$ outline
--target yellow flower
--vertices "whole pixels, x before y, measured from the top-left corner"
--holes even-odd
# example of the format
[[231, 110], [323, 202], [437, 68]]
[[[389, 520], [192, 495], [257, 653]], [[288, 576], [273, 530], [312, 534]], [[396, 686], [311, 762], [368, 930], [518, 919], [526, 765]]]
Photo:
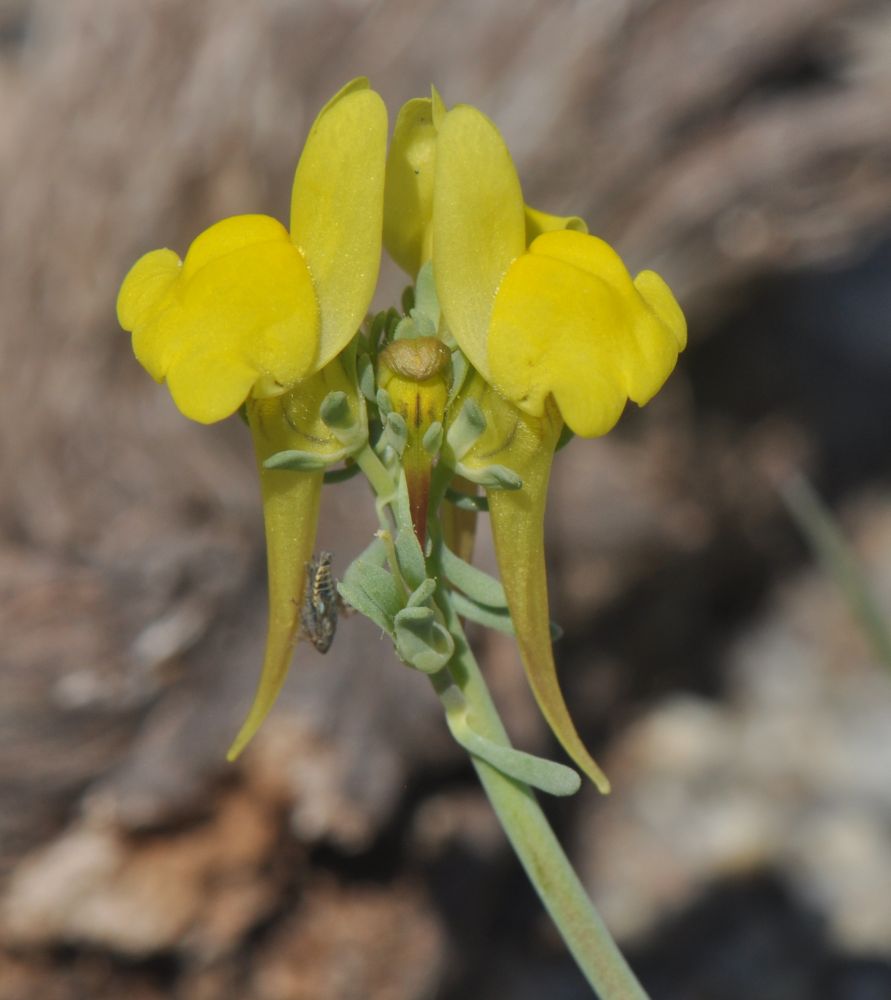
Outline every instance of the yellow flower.
[[134, 354], [156, 380], [166, 381], [176, 405], [188, 417], [207, 424], [228, 417], [244, 403], [259, 467], [268, 557], [269, 619], [265, 656], [255, 701], [228, 755], [232, 760], [247, 744], [270, 709], [284, 681], [298, 636], [307, 562], [313, 551], [324, 471], [267, 470], [263, 462], [278, 451], [292, 450], [310, 453], [322, 463], [342, 457], [344, 447], [320, 419], [321, 403], [330, 391], [343, 392], [357, 422], [365, 420], [353, 374], [340, 356], [363, 321], [375, 288], [380, 259], [387, 118], [382, 100], [362, 77], [349, 83], [324, 106], [310, 131], [293, 180], [290, 233], [277, 220], [261, 215], [236, 216], [216, 223], [195, 239], [182, 262], [172, 250], [156, 250], [139, 259], [126, 277], [118, 297], [118, 321], [133, 334]]
[[157, 381], [166, 381], [177, 406], [188, 417], [207, 424], [230, 416], [250, 395], [261, 398], [280, 394], [324, 367], [345, 348], [362, 322], [375, 288], [379, 266], [387, 118], [382, 100], [362, 77], [349, 83], [323, 108], [312, 127], [294, 176], [290, 233], [277, 221], [264, 215], [240, 215], [216, 223], [195, 239], [182, 262], [172, 250], [155, 250], [142, 257], [126, 276], [118, 297], [118, 318], [123, 328], [132, 331], [135, 356]]
[[[439, 93], [432, 87], [432, 97], [410, 99], [399, 111], [387, 159], [383, 232], [384, 245], [395, 262], [414, 278], [422, 265], [433, 256], [433, 196], [438, 134], [447, 112]], [[587, 232], [586, 224], [579, 217], [558, 217], [525, 205], [524, 210], [527, 244], [544, 232], [567, 229]]]
[[648, 270], [633, 279], [618, 256], [604, 241], [589, 235], [580, 219], [553, 217], [526, 207], [511, 156], [495, 126], [479, 110], [463, 105], [436, 115], [436, 138], [430, 185], [430, 223], [422, 244], [432, 256], [437, 292], [447, 327], [477, 373], [458, 398], [476, 398], [487, 419], [487, 430], [462, 461], [465, 467], [476, 472], [496, 463], [509, 467], [524, 480], [520, 491], [489, 490], [489, 507], [500, 572], [529, 682], [540, 708], [566, 751], [604, 793], [610, 785], [578, 736], [559, 687], [551, 645], [543, 541], [543, 521], [551, 461], [564, 421], [577, 435], [594, 436], [606, 433], [617, 421], [628, 399], [644, 405], [658, 390], [672, 370], [687, 340], [683, 314], [662, 278]]
[[475, 369], [504, 396], [532, 416], [542, 416], [548, 397], [553, 397], [564, 421], [580, 436], [602, 435], [615, 424], [628, 397], [642, 405], [655, 394], [669, 375], [686, 340], [686, 326], [682, 312], [664, 281], [652, 271], [643, 271], [633, 281], [617, 254], [601, 239], [570, 229], [542, 232], [526, 250], [527, 221], [520, 186], [510, 155], [497, 129], [480, 111], [462, 105], [445, 114], [437, 138], [432, 235], [437, 292], [450, 330]]
[[432, 98], [415, 98], [403, 105], [397, 117], [387, 159], [384, 206], [383, 241], [388, 252], [398, 265], [414, 278], [422, 265], [432, 255], [432, 202], [438, 125], [445, 114], [441, 99], [434, 89]]

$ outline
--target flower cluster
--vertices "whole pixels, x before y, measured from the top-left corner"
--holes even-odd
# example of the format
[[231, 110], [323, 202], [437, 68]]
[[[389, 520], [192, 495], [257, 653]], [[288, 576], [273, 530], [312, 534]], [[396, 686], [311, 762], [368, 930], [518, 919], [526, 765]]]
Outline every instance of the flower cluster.
[[[241, 412], [250, 428], [259, 466], [268, 552], [270, 616], [264, 665], [255, 703], [229, 754], [234, 757], [252, 737], [280, 690], [300, 631], [307, 567], [312, 558], [323, 481], [360, 469], [368, 475], [382, 512], [381, 559], [369, 554], [345, 580], [342, 595], [389, 631], [403, 660], [431, 674], [449, 670], [454, 644], [438, 593], [448, 577], [461, 616], [506, 623], [516, 634], [530, 684], [543, 713], [568, 754], [603, 789], [609, 787], [573, 727], [558, 684], [552, 651], [543, 548], [543, 521], [550, 466], [561, 435], [597, 436], [611, 430], [629, 399], [642, 406], [661, 388], [686, 342], [685, 318], [666, 283], [651, 270], [632, 277], [613, 248], [589, 233], [581, 219], [552, 216], [527, 206], [508, 149], [494, 124], [476, 108], [461, 105], [447, 110], [438, 94], [409, 101], [399, 113], [388, 152], [385, 104], [363, 78], [349, 83], [323, 107], [308, 136], [294, 179], [289, 230], [267, 216], [245, 215], [222, 220], [197, 237], [182, 260], [170, 249], [155, 250], [136, 261], [117, 298], [119, 322], [132, 333], [135, 356], [156, 380], [165, 382], [184, 415], [207, 424]], [[377, 282], [381, 244], [412, 279], [403, 314], [394, 309], [365, 320]], [[468, 566], [476, 510], [489, 510], [502, 584]], [[386, 515], [397, 530], [403, 506], [411, 531], [388, 533]]]

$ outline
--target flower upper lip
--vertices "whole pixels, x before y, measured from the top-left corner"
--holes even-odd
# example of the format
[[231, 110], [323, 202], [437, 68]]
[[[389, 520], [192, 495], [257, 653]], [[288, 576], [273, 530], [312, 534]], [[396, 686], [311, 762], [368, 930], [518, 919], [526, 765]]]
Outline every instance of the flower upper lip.
[[118, 300], [119, 322], [133, 333], [136, 356], [157, 380], [166, 380], [176, 403], [187, 416], [202, 422], [214, 422], [232, 414], [263, 380], [267, 392], [273, 380], [284, 390], [321, 369], [349, 344], [370, 303], [379, 268], [387, 123], [385, 105], [363, 77], [349, 83], [323, 108], [311, 129], [293, 181], [290, 234], [278, 221], [262, 215], [236, 216], [216, 224], [195, 238], [183, 262], [171, 251], [154, 251], [139, 259], [125, 279]]
[[[460, 105], [447, 113], [438, 134], [432, 216], [435, 274], [443, 311], [450, 330], [477, 370], [498, 390], [531, 415], [541, 414], [547, 396], [553, 395], [565, 421], [577, 433], [591, 437], [607, 432], [616, 422], [628, 396], [643, 404], [669, 376], [687, 334], [682, 315], [665, 283], [650, 271], [632, 279], [617, 254], [605, 242], [585, 233], [579, 219], [546, 216], [524, 206], [519, 180], [505, 144], [494, 124], [475, 108]], [[536, 235], [527, 248], [527, 235]]]

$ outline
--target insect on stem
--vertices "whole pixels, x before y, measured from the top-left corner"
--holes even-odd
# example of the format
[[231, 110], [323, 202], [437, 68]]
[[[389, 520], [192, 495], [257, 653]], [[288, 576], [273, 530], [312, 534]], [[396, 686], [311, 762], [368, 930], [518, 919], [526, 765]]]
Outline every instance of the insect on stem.
[[301, 613], [301, 633], [304, 638], [308, 639], [319, 652], [324, 654], [328, 651], [334, 639], [339, 614], [344, 610], [342, 600], [337, 592], [333, 575], [331, 571], [332, 552], [322, 551], [306, 564], [307, 582], [305, 597]]

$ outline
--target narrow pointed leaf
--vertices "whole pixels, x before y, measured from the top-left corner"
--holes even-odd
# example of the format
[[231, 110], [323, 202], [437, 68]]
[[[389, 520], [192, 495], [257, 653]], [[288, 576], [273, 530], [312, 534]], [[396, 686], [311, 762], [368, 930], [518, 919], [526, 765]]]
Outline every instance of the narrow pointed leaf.
[[401, 659], [407, 664], [422, 672], [430, 674], [438, 672], [444, 668], [453, 655], [454, 649], [454, 640], [449, 632], [437, 619], [436, 614], [432, 608], [411, 606], [399, 611], [394, 620], [394, 627], [396, 650]]
[[454, 592], [451, 597], [456, 613], [463, 618], [507, 635], [516, 635], [515, 630], [507, 606], [495, 608], [477, 603], [460, 592]]
[[442, 555], [443, 566], [449, 581], [471, 599], [490, 608], [505, 608], [507, 601], [504, 589], [500, 582], [481, 570], [465, 561], [447, 548], [443, 548]]
[[[492, 607], [478, 603], [460, 592], [453, 592], [452, 599], [456, 611], [461, 617], [504, 634], [516, 635], [516, 631], [509, 611], [507, 607]], [[552, 621], [549, 624], [551, 641], [557, 641], [564, 633], [558, 624]]]
[[266, 469], [279, 469], [295, 471], [318, 471], [326, 467], [326, 460], [315, 454], [294, 449], [278, 452], [266, 459], [263, 464]]
[[476, 731], [469, 722], [466, 709], [447, 711], [447, 722], [453, 737], [467, 751], [509, 777], [549, 794], [560, 796], [572, 795], [579, 790], [581, 782], [578, 774], [569, 767], [490, 740]]
[[360, 557], [351, 564], [338, 588], [343, 598], [354, 608], [379, 626], [384, 631], [392, 635], [394, 618], [403, 605], [403, 600], [398, 584], [390, 573], [382, 567]]
[[417, 607], [428, 606], [436, 591], [437, 583], [435, 579], [430, 578], [426, 578], [409, 597], [406, 607]]
[[394, 541], [400, 568], [407, 582], [411, 587], [416, 588], [421, 584], [426, 577], [426, 566], [422, 550], [414, 531], [411, 527], [402, 527], [397, 533]]

